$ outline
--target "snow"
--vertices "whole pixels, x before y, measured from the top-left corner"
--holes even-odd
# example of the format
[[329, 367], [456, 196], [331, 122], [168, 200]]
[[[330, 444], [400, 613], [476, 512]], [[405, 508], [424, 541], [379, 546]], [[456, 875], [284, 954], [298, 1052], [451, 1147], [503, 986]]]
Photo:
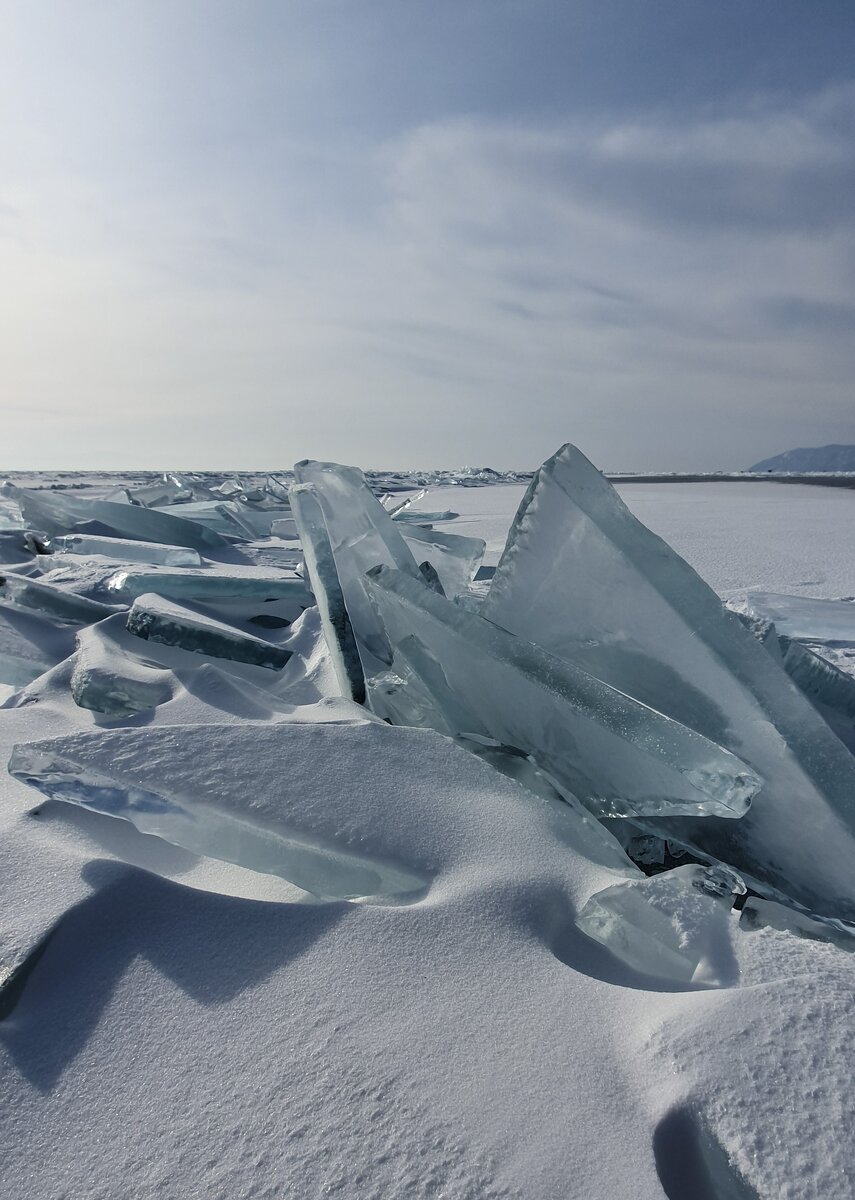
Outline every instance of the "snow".
[[[0, 1194], [19, 1200], [302, 1197], [581, 1200], [849, 1199], [855, 1190], [855, 1161], [848, 1124], [855, 1100], [855, 956], [788, 909], [749, 921], [691, 885], [701, 868], [679, 866], [688, 884], [679, 906], [662, 900], [677, 872], [645, 879], [600, 825], [599, 854], [582, 816], [551, 795], [524, 758], [504, 762], [487, 745], [482, 758], [434, 731], [388, 727], [340, 693], [316, 608], [277, 631], [253, 625], [250, 618], [284, 603], [232, 602], [215, 615], [241, 631], [272, 639], [293, 655], [280, 672], [219, 659], [132, 638], [118, 612], [52, 649], [48, 670], [14, 694], [0, 713], [0, 756], [52, 754], [171, 800], [209, 798], [260, 823], [297, 821], [301, 836], [418, 874], [422, 889], [407, 896], [322, 901], [278, 877], [147, 835], [126, 821], [43, 795], [10, 774], [0, 782], [0, 972], [29, 971], [0, 994]], [[632, 511], [663, 537], [726, 599], [750, 590], [829, 599], [855, 595], [855, 493], [774, 483], [621, 484]], [[660, 898], [645, 935], [673, 938], [688, 966], [655, 972], [655, 955], [629, 962], [583, 933], [576, 922], [586, 905], [611, 889], [654, 891]], [[496, 563], [524, 487], [435, 487], [411, 509], [460, 512], [442, 531], [485, 540], [487, 563]], [[104, 679], [123, 672], [148, 708], [114, 716], [75, 704], [70, 680], [85, 662]], [[162, 571], [164, 578], [260, 576], [251, 542], [194, 572]], [[82, 559], [78, 575], [49, 572], [46, 581], [93, 593], [121, 564]]]

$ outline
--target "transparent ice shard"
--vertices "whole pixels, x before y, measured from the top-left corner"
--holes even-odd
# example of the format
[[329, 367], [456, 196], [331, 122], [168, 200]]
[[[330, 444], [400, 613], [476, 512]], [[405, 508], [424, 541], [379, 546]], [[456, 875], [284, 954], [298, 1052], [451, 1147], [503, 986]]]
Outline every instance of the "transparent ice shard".
[[395, 500], [393, 496], [389, 495], [382, 497], [381, 503], [392, 518], [399, 517], [414, 503], [424, 498], [427, 494], [428, 489], [424, 488], [401, 500]]
[[747, 595], [743, 608], [748, 614], [756, 619], [763, 619], [773, 622], [779, 635], [791, 640], [833, 644], [855, 645], [855, 601], [819, 599], [764, 592], [752, 592]]
[[227, 544], [219, 534], [196, 523], [160, 510], [148, 509], [136, 505], [84, 499], [54, 492], [49, 494], [18, 489], [13, 489], [26, 522], [54, 537], [74, 532], [77, 525], [95, 522], [113, 531], [119, 536], [154, 542], [191, 547], [203, 552], [223, 549]]
[[364, 672], [340, 582], [330, 539], [323, 512], [313, 484], [302, 484], [292, 487], [290, 494], [292, 508], [303, 548], [306, 570], [320, 614], [325, 638], [342, 695], [363, 704], [366, 697]]
[[125, 652], [121, 644], [121, 633], [113, 628], [113, 622], [120, 621], [124, 632], [124, 618], [118, 617], [80, 631], [71, 680], [72, 697], [78, 706], [117, 719], [154, 708], [169, 701], [173, 695], [174, 678], [171, 671], [156, 666], [143, 664]]
[[438, 575], [446, 595], [452, 598], [465, 591], [473, 580], [485, 552], [486, 544], [482, 539], [473, 538], [425, 529], [410, 525], [403, 531], [405, 540], [419, 563], [425, 560], [431, 563]]
[[403, 573], [384, 567], [373, 569], [367, 576], [372, 598], [396, 649], [414, 635], [440, 665], [450, 690], [479, 720], [492, 738], [530, 753], [538, 764], [601, 816], [625, 816], [641, 813], [741, 817], [760, 783], [737, 757], [690, 729], [621, 693], [572, 664], [559, 659], [446, 600]]
[[784, 670], [843, 742], [855, 753], [855, 677], [839, 668], [827, 659], [799, 642], [781, 639]]
[[113, 558], [122, 562], [140, 562], [158, 565], [190, 567], [200, 567], [203, 561], [197, 550], [191, 548], [126, 539], [102, 537], [85, 534], [67, 534], [51, 538], [50, 549], [55, 552], [83, 556], [95, 555]]
[[394, 518], [395, 522], [402, 524], [430, 525], [452, 521], [459, 517], [459, 513], [451, 510], [433, 511], [408, 510], [398, 511]]
[[18, 606], [39, 611], [65, 623], [76, 624], [87, 624], [101, 620], [120, 610], [120, 606], [104, 604], [87, 598], [53, 584], [6, 572], [0, 576], [0, 596]]
[[[405, 733], [367, 725], [245, 724], [183, 726], [177, 739], [174, 728], [150, 728], [75, 735], [15, 747], [8, 767], [12, 775], [47, 796], [130, 821], [139, 829], [191, 851], [287, 879], [310, 893], [329, 899], [406, 895], [423, 891], [430, 879], [428, 872], [400, 860], [384, 826], [362, 832], [344, 829], [340, 810], [329, 801], [331, 787], [335, 796], [348, 784], [370, 788], [363, 754], [355, 777], [346, 753], [353, 737], [360, 741]], [[384, 794], [380, 804], [391, 805], [398, 797]]]
[[394, 567], [416, 579], [420, 578], [417, 564], [398, 527], [373, 494], [361, 471], [353, 467], [308, 460], [295, 464], [294, 471], [297, 482], [314, 484], [323, 512], [341, 587], [366, 674], [373, 674], [390, 664], [391, 653], [383, 625], [373, 608], [366, 592], [365, 573], [372, 567], [383, 565]]
[[246, 663], [274, 670], [281, 670], [292, 656], [289, 650], [252, 635], [244, 633], [213, 617], [178, 605], [154, 593], [136, 598], [127, 617], [127, 630], [137, 637], [212, 657]]
[[129, 601], [152, 591], [176, 600], [206, 601], [211, 602], [238, 600], [269, 600], [292, 599], [310, 604], [311, 599], [304, 581], [295, 575], [282, 572], [274, 573], [250, 567], [220, 571], [210, 568], [152, 572], [118, 571], [106, 581], [105, 589], [108, 594], [124, 601]]
[[731, 913], [735, 896], [746, 892], [739, 877], [697, 865], [686, 865], [648, 878], [616, 884], [592, 896], [577, 914], [576, 924], [583, 932], [609, 949], [615, 956], [636, 971], [675, 983], [721, 986], [733, 983], [736, 969], [730, 943]]
[[792, 933], [810, 940], [826, 941], [850, 952], [855, 952], [855, 926], [838, 920], [800, 912], [768, 899], [754, 895], [747, 897], [740, 914], [740, 928], [750, 931], [765, 927]]
[[855, 761], [774, 660], [685, 561], [630, 513], [610, 484], [573, 446], [565, 446], [536, 473], [512, 526], [508, 542], [481, 612], [486, 618], [603, 679], [612, 686], [693, 728], [737, 755], [763, 780], [763, 786], [743, 821], [659, 822], [648, 831], [674, 838], [767, 883], [816, 910], [842, 916], [855, 913]]
[[290, 540], [298, 537], [298, 531], [295, 519], [293, 516], [279, 518], [272, 521], [270, 531], [271, 536]]

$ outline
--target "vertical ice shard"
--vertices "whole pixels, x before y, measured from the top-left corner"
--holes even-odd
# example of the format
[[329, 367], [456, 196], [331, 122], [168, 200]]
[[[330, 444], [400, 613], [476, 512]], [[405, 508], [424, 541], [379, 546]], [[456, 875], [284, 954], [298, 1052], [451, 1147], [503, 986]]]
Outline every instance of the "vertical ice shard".
[[372, 674], [390, 664], [391, 652], [382, 623], [375, 612], [366, 592], [365, 573], [374, 566], [383, 565], [393, 567], [416, 579], [420, 579], [417, 563], [402, 536], [399, 528], [373, 494], [361, 471], [349, 466], [306, 460], [295, 464], [294, 471], [297, 482], [313, 484], [322, 509], [345, 602], [366, 674]]
[[631, 514], [613, 488], [576, 448], [566, 445], [537, 472], [513, 523], [505, 550], [481, 612], [491, 621], [573, 663], [731, 750], [761, 776], [763, 787], [743, 821], [660, 822], [655, 832], [662, 832], [753, 875], [819, 911], [835, 915], [855, 914], [855, 761], [773, 659], [686, 562]]
[[51, 536], [70, 533], [78, 525], [95, 521], [112, 529], [120, 536], [173, 545], [186, 546], [203, 551], [223, 549], [227, 544], [219, 534], [198, 524], [163, 511], [144, 508], [137, 505], [72, 497], [66, 494], [34, 492], [15, 488], [14, 493], [26, 521]]
[[744, 894], [746, 889], [736, 875], [727, 880], [722, 872], [690, 864], [649, 878], [614, 885], [592, 896], [576, 916], [576, 924], [583, 932], [608, 948], [616, 957], [639, 972], [677, 983], [719, 986], [733, 982], [735, 965], [729, 939], [730, 914], [735, 894]]
[[365, 680], [357, 646], [337, 571], [331, 543], [322, 509], [313, 484], [303, 484], [292, 487], [290, 496], [294, 519], [301, 541], [308, 578], [320, 613], [323, 630], [342, 695], [361, 703], [365, 701]]
[[414, 636], [439, 664], [453, 696], [476, 716], [492, 738], [531, 754], [542, 768], [602, 816], [622, 816], [640, 813], [742, 816], [759, 782], [736, 757], [706, 738], [606, 685], [586, 672], [460, 608], [402, 572], [380, 566], [367, 574], [372, 597], [394, 647], [407, 646], [409, 665], [421, 679], [423, 669], [406, 638]]

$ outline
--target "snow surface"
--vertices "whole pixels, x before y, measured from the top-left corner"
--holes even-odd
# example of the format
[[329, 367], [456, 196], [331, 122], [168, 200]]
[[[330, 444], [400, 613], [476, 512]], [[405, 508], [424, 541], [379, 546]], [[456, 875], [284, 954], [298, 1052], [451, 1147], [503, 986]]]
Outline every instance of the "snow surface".
[[[341, 697], [313, 608], [276, 639], [294, 655], [271, 686], [267, 671], [229, 662], [214, 666], [176, 648], [145, 644], [149, 662], [126, 662], [133, 639], [109, 616], [92, 662], [156, 681], [165, 698], [156, 707], [120, 719], [76, 705], [69, 690], [75, 656], [52, 666], [0, 711], [0, 757], [7, 762], [14, 746], [58, 737], [142, 735], [149, 728], [186, 750], [168, 759], [170, 795], [194, 786], [194, 744], [212, 785], [234, 794], [251, 779], [255, 802], [288, 806], [311, 790], [313, 818], [328, 836], [340, 827], [352, 844], [424, 872], [430, 883], [413, 902], [319, 902], [281, 879], [167, 844], [107, 815], [45, 798], [11, 775], [0, 781], [0, 968], [14, 969], [49, 930], [54, 930], [0, 1023], [0, 1195], [18, 1200], [306, 1197], [567, 1200], [846, 1200], [855, 1194], [855, 1159], [850, 1130], [855, 1092], [855, 955], [835, 945], [728, 916], [715, 951], [718, 988], [643, 975], [580, 933], [573, 918], [597, 891], [640, 877], [631, 863], [598, 864], [579, 850], [549, 804], [436, 733], [388, 729]], [[728, 599], [751, 589], [826, 598], [855, 595], [855, 493], [808, 487], [719, 483], [620, 486], [631, 508]], [[488, 562], [496, 563], [523, 487], [434, 488], [418, 505], [462, 514], [442, 530], [486, 539]], [[251, 723], [282, 731], [282, 752], [259, 763], [241, 757], [247, 739], [222, 732]], [[289, 726], [321, 723], [324, 752], [317, 763], [289, 755]], [[91, 627], [77, 654], [93, 654]], [[223, 776], [210, 768], [222, 746]]]

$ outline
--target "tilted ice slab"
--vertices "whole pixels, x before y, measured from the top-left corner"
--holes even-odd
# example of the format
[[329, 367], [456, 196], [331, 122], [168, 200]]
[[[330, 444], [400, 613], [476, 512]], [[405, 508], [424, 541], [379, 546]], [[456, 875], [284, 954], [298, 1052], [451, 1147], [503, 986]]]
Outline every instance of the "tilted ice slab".
[[191, 567], [200, 567], [203, 561], [197, 550], [191, 548], [127, 539], [102, 537], [86, 534], [67, 534], [51, 538], [51, 549], [60, 553], [87, 556], [95, 555], [112, 558], [122, 562], [141, 562], [157, 565]]
[[[453, 694], [476, 715], [493, 738], [531, 754], [540, 765], [599, 814], [610, 816], [643, 813], [742, 816], [760, 782], [736, 757], [694, 731], [630, 698], [576, 667], [462, 609], [405, 574], [383, 567], [368, 572], [370, 591], [393, 645], [398, 646], [414, 635], [435, 660]], [[409, 654], [409, 666], [420, 674], [417, 661]]]
[[578, 913], [575, 924], [588, 935], [608, 948], [615, 956], [637, 971], [676, 983], [720, 986], [733, 983], [735, 967], [730, 947], [729, 932], [734, 894], [745, 894], [745, 887], [735, 876], [689, 864], [648, 878], [616, 884], [592, 896]]
[[24, 687], [72, 652], [74, 631], [69, 625], [59, 625], [40, 613], [20, 608], [0, 600], [0, 684], [17, 688]]
[[135, 599], [127, 618], [127, 630], [137, 637], [167, 645], [176, 646], [193, 653], [250, 664], [274, 670], [281, 670], [291, 657], [290, 651], [263, 639], [243, 632], [207, 614], [199, 613], [179, 605], [154, 593], [149, 593]]
[[482, 539], [468, 537], [410, 526], [403, 531], [404, 538], [414, 556], [420, 564], [424, 561], [429, 562], [436, 570], [446, 595], [452, 598], [465, 591], [472, 581], [484, 555], [486, 544]]
[[152, 510], [135, 505], [72, 497], [66, 494], [34, 492], [15, 488], [14, 495], [20, 505], [25, 521], [52, 536], [68, 534], [76, 525], [95, 521], [112, 528], [120, 536], [154, 542], [191, 547], [201, 551], [221, 549], [228, 544], [219, 534], [196, 523], [160, 510]]
[[362, 473], [356, 467], [306, 460], [295, 464], [294, 473], [298, 482], [314, 484], [329, 535], [337, 573], [366, 674], [373, 674], [391, 661], [390, 648], [382, 625], [366, 593], [365, 572], [378, 565], [394, 567], [416, 579], [420, 578], [417, 563], [396, 524], [373, 494]]
[[666, 822], [657, 829], [786, 892], [816, 911], [842, 916], [855, 913], [855, 760], [760, 644], [686, 562], [631, 514], [612, 487], [576, 448], [566, 445], [537, 472], [512, 525], [508, 542], [481, 611], [486, 618], [582, 668], [729, 749], [759, 774], [764, 784], [743, 821]]
[[0, 577], [0, 596], [18, 606], [44, 613], [64, 623], [77, 624], [87, 624], [104, 619], [120, 610], [121, 606], [105, 604], [74, 593], [51, 583], [35, 580], [26, 576], [5, 572]]
[[212, 602], [238, 600], [268, 600], [291, 599], [309, 604], [310, 598], [304, 581], [294, 574], [282, 571], [275, 573], [255, 567], [233, 567], [220, 570], [212, 568], [163, 571], [118, 571], [105, 582], [105, 592], [119, 599], [129, 601], [153, 591], [176, 600], [191, 600]]
[[[284, 878], [315, 895], [334, 899], [415, 894], [424, 890], [431, 876], [428, 867], [407, 862], [393, 836], [400, 823], [394, 797], [386, 795], [389, 817], [364, 830], [357, 817], [349, 821], [329, 800], [330, 794], [342, 794], [352, 787], [347, 756], [353, 742], [375, 744], [379, 756], [387, 746], [398, 753], [409, 732], [378, 725], [246, 724], [232, 725], [163, 727], [73, 735], [15, 747], [9, 766], [12, 775], [48, 796], [130, 821], [139, 829], [191, 851]], [[359, 813], [358, 797], [352, 798], [352, 811]]]
[[301, 484], [293, 486], [290, 492], [291, 503], [305, 558], [305, 566], [320, 615], [325, 638], [342, 695], [360, 703], [364, 703], [366, 692], [364, 674], [356, 641], [339, 579], [329, 535], [322, 508], [313, 484]]
[[112, 718], [121, 718], [155, 707], [172, 699], [175, 681], [171, 671], [156, 664], [140, 662], [126, 652], [121, 641], [131, 640], [126, 630], [124, 616], [118, 616], [79, 631], [70, 687], [73, 700], [79, 707], [104, 714]]
[[818, 599], [765, 592], [751, 592], [746, 597], [743, 606], [751, 616], [773, 621], [779, 635], [792, 640], [834, 644], [855, 644], [855, 601]]

